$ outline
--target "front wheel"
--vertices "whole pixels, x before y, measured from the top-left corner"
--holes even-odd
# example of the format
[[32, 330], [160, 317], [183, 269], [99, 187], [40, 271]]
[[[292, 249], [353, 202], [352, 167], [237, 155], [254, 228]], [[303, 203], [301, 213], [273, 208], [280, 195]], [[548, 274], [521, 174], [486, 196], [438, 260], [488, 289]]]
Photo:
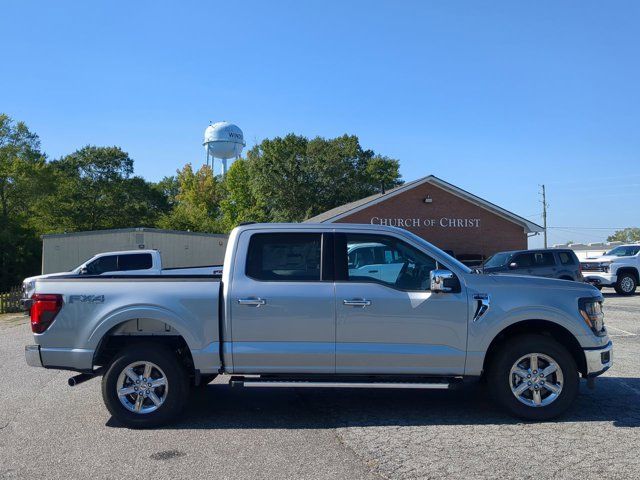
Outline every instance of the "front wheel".
[[546, 420], [559, 416], [569, 408], [577, 396], [579, 384], [578, 371], [573, 357], [563, 346], [551, 338], [540, 335], [524, 335], [511, 339], [502, 345], [501, 349], [494, 358], [488, 372], [488, 385], [494, 397], [515, 416], [528, 420]]
[[637, 286], [637, 282], [635, 276], [631, 273], [623, 273], [618, 275], [616, 284], [615, 285], [615, 290], [619, 295], [623, 295], [625, 296], [634, 294]]
[[152, 427], [164, 424], [175, 418], [183, 408], [189, 394], [189, 377], [175, 353], [166, 348], [150, 344], [140, 344], [128, 347], [117, 354], [109, 366], [102, 380], [102, 393], [104, 402], [108, 410], [116, 419], [127, 427], [136, 428]]

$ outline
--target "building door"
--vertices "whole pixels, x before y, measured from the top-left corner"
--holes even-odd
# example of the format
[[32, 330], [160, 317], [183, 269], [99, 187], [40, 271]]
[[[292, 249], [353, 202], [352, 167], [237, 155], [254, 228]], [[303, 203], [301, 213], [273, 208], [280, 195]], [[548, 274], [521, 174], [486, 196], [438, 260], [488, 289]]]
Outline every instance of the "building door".
[[[463, 375], [465, 363], [468, 307], [465, 288], [463, 284], [459, 292], [432, 294], [429, 289], [430, 271], [439, 267], [438, 263], [428, 255], [401, 239], [390, 235], [372, 234], [335, 234], [336, 281], [336, 373], [400, 374], [426, 374]], [[371, 274], [361, 263], [356, 271], [349, 263], [349, 252], [358, 251], [361, 245], [383, 247], [387, 252], [382, 258], [386, 263], [385, 278], [380, 279], [378, 263]], [[382, 261], [374, 257], [372, 261]]]

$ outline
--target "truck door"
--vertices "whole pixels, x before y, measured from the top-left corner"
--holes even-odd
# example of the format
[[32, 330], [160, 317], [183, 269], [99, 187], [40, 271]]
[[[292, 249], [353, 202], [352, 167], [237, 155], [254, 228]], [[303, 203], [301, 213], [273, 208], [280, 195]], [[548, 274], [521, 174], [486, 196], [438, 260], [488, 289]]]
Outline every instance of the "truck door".
[[331, 244], [332, 234], [300, 232], [256, 233], [248, 230], [240, 236], [228, 303], [230, 307], [233, 368], [234, 373], [335, 373], [335, 302], [332, 272], [333, 264], [327, 253], [323, 254], [323, 245]]
[[[445, 268], [427, 254], [399, 238], [384, 234], [348, 234], [335, 233], [336, 314], [336, 373], [400, 374], [438, 374], [461, 375], [465, 366], [468, 307], [466, 290], [463, 284], [460, 292], [431, 294], [429, 281], [431, 269]], [[376, 243], [385, 245], [387, 261], [392, 264], [401, 263], [400, 268], [387, 270], [395, 272], [392, 278], [380, 279], [373, 275], [368, 277], [361, 270], [356, 277], [348, 267], [347, 251], [355, 249], [359, 243]]]

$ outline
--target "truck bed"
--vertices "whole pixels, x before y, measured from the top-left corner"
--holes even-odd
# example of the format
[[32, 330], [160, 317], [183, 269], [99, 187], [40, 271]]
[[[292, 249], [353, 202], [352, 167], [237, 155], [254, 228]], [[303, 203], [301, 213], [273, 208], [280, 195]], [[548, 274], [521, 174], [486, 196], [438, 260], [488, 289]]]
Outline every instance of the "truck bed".
[[[46, 346], [40, 346], [41, 361], [45, 367], [69, 369], [83, 371], [92, 370], [94, 355], [106, 333], [125, 336], [181, 336], [190, 349], [195, 367], [204, 373], [217, 372], [220, 365], [219, 345], [218, 304], [220, 288], [220, 277], [211, 275], [181, 275], [127, 276], [68, 276], [37, 280], [36, 294], [58, 294], [64, 292], [62, 308], [46, 332]], [[41, 335], [35, 334], [35, 341], [39, 346]]]

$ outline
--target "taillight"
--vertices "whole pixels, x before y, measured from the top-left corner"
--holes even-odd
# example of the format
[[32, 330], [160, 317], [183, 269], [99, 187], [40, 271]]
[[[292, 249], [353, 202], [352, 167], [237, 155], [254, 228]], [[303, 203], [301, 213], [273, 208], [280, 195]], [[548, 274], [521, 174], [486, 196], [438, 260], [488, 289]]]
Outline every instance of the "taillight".
[[56, 294], [35, 294], [31, 297], [32, 302], [30, 310], [31, 326], [33, 333], [44, 333], [54, 320], [61, 308], [63, 303], [62, 295]]

